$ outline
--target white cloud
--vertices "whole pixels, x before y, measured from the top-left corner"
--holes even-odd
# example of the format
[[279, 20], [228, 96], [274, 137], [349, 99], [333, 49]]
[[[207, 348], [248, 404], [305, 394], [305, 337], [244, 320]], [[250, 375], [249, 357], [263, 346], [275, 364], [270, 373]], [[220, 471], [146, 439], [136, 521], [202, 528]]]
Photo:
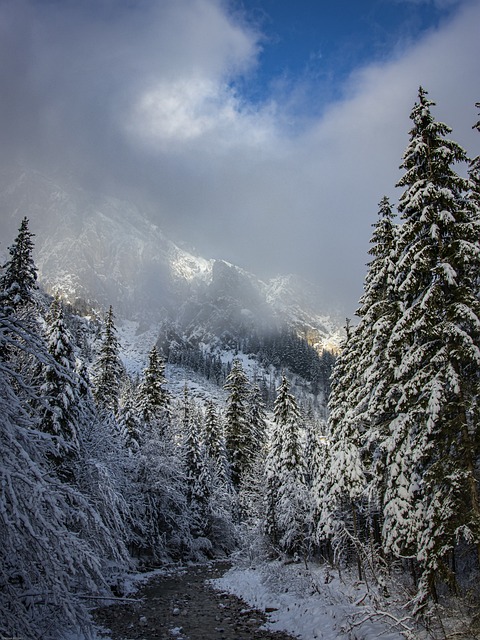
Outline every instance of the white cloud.
[[215, 80], [193, 76], [168, 82], [160, 82], [153, 88], [142, 93], [135, 104], [126, 129], [134, 136], [138, 135], [143, 143], [153, 147], [174, 149], [174, 146], [201, 138], [216, 139], [216, 149], [222, 150], [233, 145], [254, 145], [265, 144], [273, 133], [272, 129], [273, 123], [268, 112], [257, 111], [242, 103], [231, 88], [220, 80]]

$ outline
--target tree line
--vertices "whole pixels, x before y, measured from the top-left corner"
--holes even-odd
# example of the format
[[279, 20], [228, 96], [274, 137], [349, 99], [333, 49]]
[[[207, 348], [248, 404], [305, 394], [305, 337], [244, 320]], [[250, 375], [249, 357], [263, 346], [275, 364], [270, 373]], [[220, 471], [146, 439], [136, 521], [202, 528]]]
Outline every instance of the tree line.
[[[327, 349], [323, 349], [321, 353], [290, 327], [272, 328], [267, 331], [244, 330], [244, 335], [229, 339], [229, 349], [235, 354], [241, 353], [252, 356], [265, 371], [271, 368], [278, 370], [287, 369], [293, 374], [300, 376], [308, 385], [308, 391], [315, 396], [322, 395], [321, 402], [325, 402], [330, 390], [330, 378], [336, 355]], [[231, 370], [232, 360], [223, 360], [220, 356], [221, 348], [217, 345], [204, 345], [194, 343], [183, 336], [181, 331], [172, 321], [163, 321], [160, 327], [158, 345], [166, 362], [188, 368], [199, 373], [222, 387]], [[273, 408], [276, 392], [262, 373], [262, 379], [258, 381], [262, 388], [265, 402], [269, 409]]]

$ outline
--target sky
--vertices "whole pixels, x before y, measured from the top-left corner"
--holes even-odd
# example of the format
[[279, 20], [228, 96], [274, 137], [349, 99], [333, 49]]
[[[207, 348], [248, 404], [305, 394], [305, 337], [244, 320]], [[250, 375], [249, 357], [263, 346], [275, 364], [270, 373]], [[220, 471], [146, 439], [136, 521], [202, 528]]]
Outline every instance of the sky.
[[453, 128], [451, 136], [472, 156], [479, 154], [480, 138], [471, 126], [479, 119], [474, 103], [480, 101], [480, 0], [150, 0], [0, 0], [0, 161], [22, 163], [99, 193], [107, 193], [136, 202], [171, 237], [205, 257], [228, 260], [264, 278], [294, 272], [318, 285], [329, 304], [339, 303], [351, 315], [362, 292], [372, 228], [382, 196], [389, 195], [394, 205], [402, 193], [394, 186], [402, 174], [399, 166], [408, 141], [409, 115], [421, 84], [435, 103], [433, 115]]

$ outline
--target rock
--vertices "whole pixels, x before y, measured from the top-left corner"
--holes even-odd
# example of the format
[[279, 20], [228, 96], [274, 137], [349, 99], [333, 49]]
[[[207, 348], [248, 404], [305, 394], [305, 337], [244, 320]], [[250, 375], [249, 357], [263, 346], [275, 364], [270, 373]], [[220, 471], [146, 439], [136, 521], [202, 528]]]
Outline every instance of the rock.
[[216, 592], [204, 580], [221, 575], [228, 569], [228, 564], [214, 564], [214, 572], [198, 566], [183, 572], [155, 578], [140, 588], [137, 602], [120, 603], [95, 610], [95, 620], [111, 630], [110, 640], [156, 640], [169, 638], [180, 640], [294, 640], [289, 634], [258, 628], [267, 621], [266, 613], [277, 610], [272, 607], [264, 611], [259, 611], [230, 594]]

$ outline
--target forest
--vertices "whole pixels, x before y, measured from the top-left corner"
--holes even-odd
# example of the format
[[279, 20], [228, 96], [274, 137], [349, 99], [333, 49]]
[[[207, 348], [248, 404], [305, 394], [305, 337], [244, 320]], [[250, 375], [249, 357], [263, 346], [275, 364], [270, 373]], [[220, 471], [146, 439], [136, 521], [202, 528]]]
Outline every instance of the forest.
[[[401, 196], [396, 210], [383, 196], [373, 228], [368, 269], [355, 323], [348, 319], [340, 354], [318, 353], [291, 330], [238, 337], [230, 362], [217, 352], [160, 339], [151, 348], [142, 375], [134, 379], [123, 366], [113, 307], [102, 318], [83, 314], [42, 290], [34, 260], [34, 237], [24, 216], [0, 273], [0, 636], [36, 639], [65, 638], [71, 630], [95, 638], [90, 610], [96, 599], [121, 596], [128, 573], [174, 561], [197, 561], [228, 556], [248, 543], [258, 562], [269, 559], [322, 564], [372, 584], [383, 599], [402, 590], [406, 610], [435, 637], [430, 615], [441, 604], [447, 618], [453, 602], [460, 602], [470, 635], [479, 633], [480, 517], [479, 481], [480, 475], [480, 156], [472, 159], [449, 137], [450, 127], [434, 119], [428, 93], [421, 87], [410, 117], [409, 142], [402, 160]], [[225, 400], [194, 398], [186, 378], [181, 394], [170, 392], [165, 368], [172, 363], [189, 368], [222, 388]], [[275, 372], [275, 390], [263, 379], [250, 379], [243, 364], [248, 355]], [[328, 412], [313, 401], [319, 395], [328, 400]]]

